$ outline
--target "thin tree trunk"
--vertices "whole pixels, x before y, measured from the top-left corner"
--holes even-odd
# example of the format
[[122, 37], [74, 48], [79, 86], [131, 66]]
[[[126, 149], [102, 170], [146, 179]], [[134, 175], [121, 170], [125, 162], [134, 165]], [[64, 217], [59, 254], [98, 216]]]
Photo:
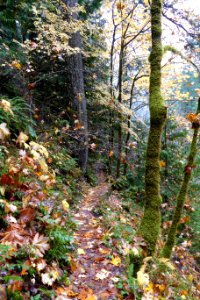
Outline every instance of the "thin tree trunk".
[[[126, 144], [125, 155], [125, 161], [126, 159], [124, 166], [124, 175], [126, 175], [127, 171], [128, 164], [127, 159], [128, 161], [128, 145], [130, 138], [131, 134], [130, 136], [131, 120], [131, 115], [129, 115], [128, 118], [127, 125], [128, 127], [128, 131], [125, 143]], [[133, 93], [135, 85], [136, 79], [137, 81], [137, 76], [139, 73], [134, 77], [134, 78], [132, 83], [130, 95], [130, 100], [129, 107], [130, 111], [132, 109], [133, 99]]]
[[[116, 177], [119, 177], [120, 175], [121, 160], [122, 152], [122, 142], [123, 144], [122, 137], [122, 114], [120, 111], [118, 114], [118, 151], [117, 166]], [[122, 102], [122, 97], [123, 79], [123, 61], [124, 53], [123, 40], [121, 42], [120, 56], [119, 61], [119, 67], [118, 84], [119, 90], [118, 99], [118, 103], [121, 104]], [[121, 38], [123, 39], [123, 37]]]
[[[69, 57], [68, 61], [68, 65], [67, 67], [69, 71], [70, 77], [70, 83], [71, 89], [69, 89], [72, 105], [73, 110], [77, 113], [78, 120], [80, 125], [80, 128], [78, 132], [80, 136], [79, 159], [79, 164], [81, 168], [84, 173], [86, 172], [88, 156], [88, 129], [87, 112], [87, 108], [84, 85], [83, 65], [83, 61], [81, 52], [73, 54]], [[82, 45], [81, 40], [81, 36], [79, 31], [77, 31], [72, 34], [68, 44], [73, 48], [77, 48], [81, 49]], [[69, 8], [73, 8], [77, 7], [78, 0], [62, 0]], [[71, 16], [70, 12], [67, 16], [69, 22], [78, 19], [78, 14], [74, 11]]]
[[161, 19], [162, 9], [162, 0], [152, 0], [151, 11], [151, 24], [152, 48], [149, 60], [150, 60], [150, 66], [151, 70], [150, 75], [149, 98], [150, 118], [150, 126], [147, 149], [146, 158], [145, 183], [145, 205], [144, 214], [138, 231], [143, 237], [147, 245], [147, 255], [154, 255], [156, 244], [160, 228], [160, 206], [161, 202], [160, 187], [160, 165], [159, 163], [161, 147], [161, 138], [167, 114], [167, 110], [164, 105], [164, 101], [161, 95], [161, 71], [162, 49], [161, 35], [162, 33]]
[[[118, 96], [118, 103], [120, 104], [122, 103], [123, 85], [123, 72], [124, 56], [124, 52], [125, 48], [124, 45], [125, 39], [124, 41], [125, 36], [124, 35], [123, 11], [121, 8], [121, 23], [122, 21], [121, 28], [121, 42], [120, 49], [119, 62], [118, 81], [118, 87], [119, 91]], [[122, 135], [122, 123], [123, 119], [122, 114], [120, 111], [118, 114], [118, 155], [117, 162], [116, 177], [118, 177], [120, 176], [120, 172], [122, 153], [122, 142], [123, 144]]]
[[[111, 176], [112, 173], [112, 163], [113, 159], [114, 141], [114, 127], [113, 129], [114, 112], [112, 111], [112, 107], [111, 106], [109, 117], [109, 130], [110, 128], [109, 136], [109, 146], [108, 171]], [[111, 102], [114, 101], [113, 81], [113, 58], [114, 52], [115, 38], [117, 26], [114, 24], [114, 20], [113, 18], [113, 23], [114, 27], [112, 39], [111, 49], [110, 56], [110, 90]]]
[[[187, 165], [185, 167], [184, 176], [182, 184], [179, 193], [177, 197], [177, 202], [175, 212], [174, 212], [172, 224], [169, 231], [168, 235], [167, 240], [163, 249], [162, 254], [163, 257], [170, 258], [172, 253], [172, 250], [175, 244], [176, 235], [177, 229], [181, 216], [183, 208], [187, 194], [190, 180], [192, 176], [192, 169], [194, 165], [194, 162], [197, 151], [198, 134], [200, 125], [198, 123], [195, 127], [193, 124], [194, 130], [194, 132], [189, 154]], [[200, 113], [200, 99], [199, 97], [198, 103], [197, 114]]]

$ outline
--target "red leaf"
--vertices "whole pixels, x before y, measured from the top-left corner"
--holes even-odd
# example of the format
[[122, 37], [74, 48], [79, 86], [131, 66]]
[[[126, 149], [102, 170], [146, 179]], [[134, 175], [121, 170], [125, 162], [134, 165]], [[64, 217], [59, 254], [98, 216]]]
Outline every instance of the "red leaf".
[[20, 211], [19, 220], [20, 223], [23, 224], [31, 222], [33, 219], [34, 221], [35, 215], [35, 209], [33, 208], [28, 207], [28, 208], [23, 209]]

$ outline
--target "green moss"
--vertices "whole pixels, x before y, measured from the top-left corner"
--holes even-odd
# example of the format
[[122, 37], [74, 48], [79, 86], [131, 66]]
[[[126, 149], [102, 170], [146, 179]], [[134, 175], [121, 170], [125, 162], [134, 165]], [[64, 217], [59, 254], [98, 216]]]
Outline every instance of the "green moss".
[[162, 2], [161, 0], [153, 0], [151, 8], [151, 21], [152, 43], [152, 50], [149, 59], [151, 68], [150, 79], [149, 96], [150, 118], [151, 127], [150, 126], [147, 150], [146, 161], [145, 184], [145, 206], [144, 215], [138, 231], [143, 237], [147, 245], [147, 255], [153, 255], [155, 250], [158, 234], [159, 236], [160, 224], [160, 206], [161, 202], [160, 187], [160, 165], [159, 165], [161, 146], [161, 137], [167, 114], [167, 110], [164, 106], [164, 100], [161, 94], [161, 63], [163, 52], [161, 40], [162, 29], [161, 24]]
[[[196, 155], [197, 149], [198, 134], [199, 128], [195, 128], [194, 131], [192, 142], [190, 147], [190, 151], [187, 165], [185, 169], [183, 181], [181, 186], [180, 191], [177, 197], [177, 202], [176, 206], [171, 227], [169, 231], [166, 243], [163, 249], [161, 254], [163, 257], [170, 258], [172, 251], [173, 247], [175, 244], [176, 233], [178, 224], [181, 217], [182, 211], [187, 195], [189, 184], [191, 177], [192, 173], [191, 175], [192, 166], [194, 165], [194, 160]], [[198, 114], [200, 111], [200, 99], [199, 97], [197, 112]], [[191, 168], [189, 171], [188, 167], [190, 167]]]

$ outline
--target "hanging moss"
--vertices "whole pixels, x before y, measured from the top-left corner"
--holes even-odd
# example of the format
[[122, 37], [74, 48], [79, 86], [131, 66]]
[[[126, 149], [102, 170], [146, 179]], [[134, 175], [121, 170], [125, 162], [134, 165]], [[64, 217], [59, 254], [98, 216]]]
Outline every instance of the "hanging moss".
[[160, 227], [160, 206], [161, 202], [160, 187], [160, 167], [159, 163], [161, 147], [161, 137], [167, 114], [167, 110], [164, 104], [164, 100], [161, 94], [161, 62], [163, 53], [161, 40], [162, 28], [161, 24], [162, 2], [161, 0], [153, 0], [151, 8], [151, 22], [152, 44], [152, 50], [149, 58], [151, 70], [150, 76], [149, 97], [150, 119], [150, 126], [146, 158], [145, 187], [145, 204], [144, 215], [138, 231], [138, 233], [142, 235], [147, 245], [147, 255], [154, 255], [156, 243], [159, 233]]
[[[172, 251], [173, 248], [175, 244], [176, 235], [177, 227], [179, 223], [181, 217], [182, 211], [187, 195], [190, 180], [192, 175], [191, 171], [194, 164], [195, 156], [196, 156], [197, 148], [198, 137], [199, 127], [195, 128], [194, 127], [194, 132], [189, 154], [188, 161], [184, 171], [184, 176], [180, 191], [177, 197], [177, 202], [176, 207], [173, 218], [172, 224], [168, 234], [167, 240], [162, 252], [162, 256], [168, 258], [170, 258]], [[200, 99], [199, 97], [198, 104], [197, 113], [200, 113]]]

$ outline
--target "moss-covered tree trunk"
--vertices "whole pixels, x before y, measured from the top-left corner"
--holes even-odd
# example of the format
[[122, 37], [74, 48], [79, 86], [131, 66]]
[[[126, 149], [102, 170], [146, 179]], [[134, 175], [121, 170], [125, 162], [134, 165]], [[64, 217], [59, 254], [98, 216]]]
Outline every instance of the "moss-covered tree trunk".
[[159, 163], [161, 146], [161, 137], [167, 114], [167, 110], [164, 105], [164, 101], [161, 95], [161, 71], [162, 49], [161, 35], [162, 35], [161, 17], [162, 9], [162, 0], [152, 0], [151, 11], [151, 24], [152, 48], [149, 60], [150, 60], [150, 66], [151, 70], [150, 75], [149, 98], [150, 118], [150, 126], [147, 149], [146, 159], [145, 182], [145, 204], [144, 215], [139, 228], [139, 232], [143, 237], [147, 245], [147, 249], [148, 255], [153, 255], [154, 253], [157, 240], [160, 228], [160, 205], [161, 201], [160, 188], [160, 167]]
[[[184, 175], [183, 181], [178, 195], [177, 198], [177, 202], [175, 212], [174, 212], [172, 224], [169, 231], [168, 235], [167, 240], [163, 249], [162, 254], [163, 257], [170, 258], [172, 251], [173, 247], [175, 244], [176, 235], [177, 227], [179, 223], [181, 217], [182, 211], [186, 198], [188, 190], [189, 184], [192, 174], [192, 170], [194, 166], [194, 162], [197, 150], [198, 134], [200, 125], [198, 119], [196, 124], [194, 120], [193, 127], [194, 131], [193, 138], [191, 143], [189, 155], [187, 165], [185, 166]], [[200, 99], [199, 97], [198, 103], [197, 114], [200, 113]]]

